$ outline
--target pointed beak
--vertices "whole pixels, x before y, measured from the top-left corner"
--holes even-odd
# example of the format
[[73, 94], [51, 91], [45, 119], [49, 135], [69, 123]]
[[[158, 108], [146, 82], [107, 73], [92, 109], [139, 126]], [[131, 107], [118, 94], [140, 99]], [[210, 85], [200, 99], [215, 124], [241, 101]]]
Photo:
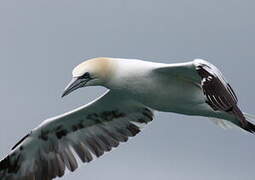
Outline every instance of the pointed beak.
[[83, 81], [78, 78], [73, 78], [69, 84], [68, 84], [63, 93], [61, 97], [63, 98], [65, 96], [69, 94], [75, 90], [79, 88], [80, 88], [82, 83], [81, 82]]

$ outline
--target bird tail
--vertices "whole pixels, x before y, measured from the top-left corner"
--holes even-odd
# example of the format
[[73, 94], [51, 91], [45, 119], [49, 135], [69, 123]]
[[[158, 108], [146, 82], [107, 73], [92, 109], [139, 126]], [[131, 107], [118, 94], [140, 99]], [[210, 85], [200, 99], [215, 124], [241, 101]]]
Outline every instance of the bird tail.
[[249, 132], [255, 134], [255, 115], [252, 115], [247, 113], [243, 113], [244, 116], [246, 121], [245, 122], [245, 126], [244, 126], [239, 122], [241, 121], [232, 121], [216, 118], [208, 118], [218, 126], [224, 129], [234, 129], [232, 128], [244, 130]]

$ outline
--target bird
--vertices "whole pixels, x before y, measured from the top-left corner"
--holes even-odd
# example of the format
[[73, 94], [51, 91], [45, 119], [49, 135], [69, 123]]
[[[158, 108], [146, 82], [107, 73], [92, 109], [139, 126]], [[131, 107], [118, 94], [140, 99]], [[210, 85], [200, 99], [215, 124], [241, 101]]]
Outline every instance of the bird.
[[218, 68], [204, 59], [196, 59], [191, 61], [171, 64], [151, 62], [137, 59], [130, 59], [99, 57], [86, 60], [74, 68], [72, 74], [72, 80], [65, 89], [62, 97], [66, 96], [78, 89], [90, 86], [103, 86], [107, 88], [106, 92], [98, 98], [91, 102], [76, 109], [56, 117], [50, 118], [44, 121], [37, 127], [33, 129], [16, 144], [5, 158], [0, 161], [0, 180], [51, 180], [55, 178], [64, 176], [67, 169], [72, 172], [76, 170], [79, 166], [79, 162], [87, 163], [119, 146], [119, 144], [125, 142], [130, 138], [136, 136], [142, 129], [145, 125], [150, 123], [154, 118], [154, 112], [158, 111], [175, 113], [193, 116], [200, 116], [208, 118], [220, 126], [225, 127], [237, 127], [251, 133], [255, 133], [255, 126], [251, 121], [255, 119], [253, 115], [242, 112], [238, 105], [238, 101], [237, 96]]

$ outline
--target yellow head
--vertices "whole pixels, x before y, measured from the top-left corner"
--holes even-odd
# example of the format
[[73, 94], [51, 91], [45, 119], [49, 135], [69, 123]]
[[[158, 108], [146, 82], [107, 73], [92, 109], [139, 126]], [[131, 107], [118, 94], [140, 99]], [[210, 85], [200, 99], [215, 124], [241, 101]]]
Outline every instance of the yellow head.
[[109, 58], [102, 57], [98, 58], [95, 58], [87, 60], [75, 67], [72, 73], [73, 77], [72, 81], [69, 84], [65, 89], [64, 93], [63, 93], [62, 97], [67, 95], [73, 91], [79, 88], [87, 86], [92, 86], [103, 85], [111, 78], [113, 73], [114, 73], [114, 69], [116, 65], [116, 61], [112, 58]]

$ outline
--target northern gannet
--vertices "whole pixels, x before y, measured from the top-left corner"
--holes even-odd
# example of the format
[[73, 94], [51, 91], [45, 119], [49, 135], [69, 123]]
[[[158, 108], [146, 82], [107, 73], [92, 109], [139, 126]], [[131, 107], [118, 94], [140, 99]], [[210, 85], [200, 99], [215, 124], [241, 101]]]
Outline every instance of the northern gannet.
[[143, 124], [147, 124], [153, 120], [153, 110], [208, 117], [221, 126], [235, 125], [251, 133], [255, 133], [255, 125], [247, 120], [254, 119], [251, 115], [244, 114], [239, 108], [237, 104], [237, 97], [233, 90], [216, 67], [207, 61], [199, 59], [190, 62], [171, 64], [156, 63], [139, 60], [108, 58], [94, 58], [86, 61], [77, 66], [73, 71], [73, 80], [66, 88], [62, 96], [65, 96], [77, 89], [88, 86], [103, 86], [109, 89], [101, 97], [86, 105], [72, 111], [56, 117], [45, 120], [41, 125], [34, 129], [18, 142], [12, 149], [8, 156], [0, 162], [0, 180], [50, 180], [57, 177], [62, 177], [65, 173], [66, 166], [70, 171], [74, 171], [78, 167], [77, 158], [78, 156], [82, 162], [90, 162], [94, 156], [99, 157], [113, 148], [117, 147], [121, 142], [126, 142], [128, 137], [132, 137], [139, 133]]

